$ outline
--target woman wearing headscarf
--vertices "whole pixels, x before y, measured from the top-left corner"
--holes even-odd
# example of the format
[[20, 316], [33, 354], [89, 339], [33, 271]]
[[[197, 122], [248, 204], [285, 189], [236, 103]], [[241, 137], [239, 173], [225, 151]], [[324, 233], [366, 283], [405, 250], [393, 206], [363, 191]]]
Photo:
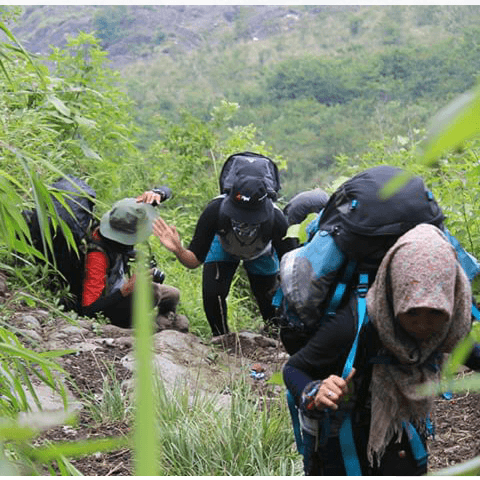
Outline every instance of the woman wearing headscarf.
[[[469, 282], [456, 258], [454, 249], [439, 229], [431, 225], [421, 224], [404, 234], [385, 255], [367, 295], [367, 309], [369, 321], [362, 332], [354, 368], [346, 380], [340, 376], [350, 347], [340, 349], [335, 347], [335, 326], [342, 329], [336, 335], [340, 338], [355, 327], [354, 308], [350, 302], [338, 311], [339, 321], [333, 323], [329, 338], [313, 338], [307, 346], [291, 357], [284, 368], [285, 383], [296, 399], [305, 422], [317, 418], [321, 426], [326, 409], [337, 412], [350, 411], [353, 425], [353, 436], [362, 475], [421, 475], [427, 471], [426, 463], [419, 465], [415, 458], [406, 430], [406, 425], [413, 425], [424, 446], [428, 435], [428, 419], [432, 411], [433, 398], [419, 393], [418, 386], [436, 381], [445, 353], [449, 353], [471, 328], [471, 290]], [[316, 447], [304, 455], [305, 471], [307, 475], [346, 475], [338, 434], [339, 426], [334, 417], [327, 433], [315, 439]], [[330, 342], [330, 348], [321, 342]]]

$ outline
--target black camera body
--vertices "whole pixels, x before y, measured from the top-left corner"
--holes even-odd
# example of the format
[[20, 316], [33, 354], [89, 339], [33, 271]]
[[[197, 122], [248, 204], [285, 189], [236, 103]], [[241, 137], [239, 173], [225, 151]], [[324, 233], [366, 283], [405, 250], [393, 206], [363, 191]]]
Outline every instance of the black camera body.
[[154, 267], [152, 271], [152, 278], [153, 282], [161, 284], [163, 284], [163, 283], [165, 279], [165, 273], [159, 269], [155, 267]]
[[157, 264], [156, 260], [152, 257], [150, 259], [150, 266], [152, 277], [153, 282], [156, 283], [162, 284], [164, 281], [166, 276], [164, 272], [157, 268]]

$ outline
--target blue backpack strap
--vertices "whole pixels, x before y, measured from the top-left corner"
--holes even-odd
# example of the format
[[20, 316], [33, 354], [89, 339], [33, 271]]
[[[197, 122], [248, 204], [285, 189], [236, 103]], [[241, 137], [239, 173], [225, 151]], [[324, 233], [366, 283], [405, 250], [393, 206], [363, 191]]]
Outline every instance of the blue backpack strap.
[[480, 311], [476, 305], [476, 304], [472, 302], [472, 316], [474, 317], [476, 321], [480, 321]]
[[415, 427], [411, 423], [407, 422], [402, 422], [402, 425], [406, 432], [410, 443], [413, 455], [419, 467], [425, 466], [427, 464], [428, 454], [423, 442]]
[[284, 294], [282, 289], [280, 285], [275, 292], [272, 299], [272, 306], [276, 307], [274, 308], [278, 308], [280, 307], [282, 303], [284, 298]]
[[362, 473], [357, 453], [353, 435], [353, 431], [350, 412], [348, 413], [343, 420], [343, 421], [339, 430], [339, 438], [341, 451], [347, 476], [361, 476]]
[[[472, 302], [472, 310], [471, 308], [472, 315], [475, 321], [480, 321], [480, 311], [476, 305], [475, 302]], [[445, 391], [447, 392], [442, 393], [442, 398], [446, 399], [444, 400], [449, 400], [453, 399], [453, 392], [449, 391]]]
[[291, 392], [287, 388], [286, 394], [287, 398], [287, 402], [293, 426], [294, 434], [298, 452], [303, 455], [304, 451], [304, 445], [300, 426], [298, 409], [295, 403], [295, 399]]
[[455, 250], [457, 255], [457, 258], [462, 267], [470, 282], [472, 282], [476, 276], [480, 273], [480, 263], [475, 257], [465, 250], [457, 239], [445, 228], [443, 232]]
[[347, 264], [343, 275], [341, 281], [339, 281], [336, 287], [333, 295], [330, 301], [326, 310], [326, 315], [334, 315], [341, 301], [346, 290], [348, 284], [352, 277], [357, 264], [356, 260], [350, 260]]
[[[339, 432], [339, 441], [346, 472], [348, 476], [361, 476], [362, 474], [354, 439], [350, 412], [346, 412], [345, 416], [341, 425]], [[347, 378], [351, 371], [355, 360], [360, 334], [363, 326], [368, 320], [366, 304], [366, 296], [368, 289], [368, 274], [364, 273], [360, 273], [359, 278], [359, 282], [357, 288], [357, 310], [358, 314], [357, 331], [354, 341], [346, 361], [342, 374], [342, 378]]]
[[363, 326], [368, 320], [366, 301], [366, 296], [368, 289], [368, 273], [360, 273], [359, 278], [359, 282], [357, 286], [357, 314], [358, 318], [357, 327], [357, 332], [342, 373], [342, 378], [347, 378], [353, 366], [356, 355], [360, 333]]

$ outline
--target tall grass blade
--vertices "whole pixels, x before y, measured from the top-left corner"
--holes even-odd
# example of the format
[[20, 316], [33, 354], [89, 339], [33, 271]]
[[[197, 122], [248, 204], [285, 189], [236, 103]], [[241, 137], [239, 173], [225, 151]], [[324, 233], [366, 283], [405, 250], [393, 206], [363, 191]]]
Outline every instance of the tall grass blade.
[[150, 476], [158, 474], [157, 464], [158, 454], [157, 435], [155, 425], [155, 411], [153, 371], [153, 341], [152, 296], [152, 292], [145, 265], [144, 253], [140, 252], [137, 262], [137, 277], [134, 295], [135, 357], [136, 361], [135, 374], [135, 400], [136, 404], [135, 415], [134, 449], [135, 453], [135, 475], [142, 476], [146, 475]]

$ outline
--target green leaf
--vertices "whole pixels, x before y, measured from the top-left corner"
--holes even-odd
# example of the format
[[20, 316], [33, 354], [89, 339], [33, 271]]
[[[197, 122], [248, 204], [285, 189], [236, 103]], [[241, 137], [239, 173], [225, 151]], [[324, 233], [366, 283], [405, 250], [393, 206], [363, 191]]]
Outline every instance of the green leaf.
[[464, 364], [464, 362], [468, 357], [475, 343], [477, 334], [475, 333], [480, 325], [477, 321], [473, 326], [472, 331], [460, 342], [456, 346], [443, 368], [442, 377], [447, 380], [453, 377], [458, 371], [458, 367]]
[[285, 385], [283, 380], [283, 376], [281, 371], [275, 371], [271, 376], [266, 382], [267, 384], [271, 384], [283, 386]]
[[300, 236], [300, 224], [294, 224], [289, 227], [286, 233], [285, 238], [299, 238]]
[[460, 393], [471, 390], [474, 391], [480, 391], [480, 373], [475, 373], [455, 380], [442, 381], [439, 383], [424, 385], [418, 388], [419, 394], [430, 395], [434, 395], [441, 394], [447, 391], [450, 391], [454, 393]]
[[461, 95], [457, 98], [444, 109], [439, 112], [434, 118], [430, 127], [423, 154], [423, 162], [428, 165], [432, 164], [441, 154], [447, 150], [461, 145], [464, 141], [480, 132], [480, 123], [478, 120], [480, 116], [480, 87]]
[[76, 114], [75, 114], [73, 118], [79, 125], [84, 126], [90, 128], [96, 128], [96, 122], [92, 120], [86, 118], [80, 115]]
[[147, 274], [143, 252], [139, 252], [136, 264], [137, 270], [137, 276], [134, 293], [135, 356], [136, 360], [135, 381], [135, 397], [136, 403], [134, 443], [135, 447], [135, 475], [141, 476], [146, 475], [158, 475], [156, 462], [151, 460], [158, 458], [159, 451], [157, 429], [155, 423], [151, 420], [155, 418], [154, 374], [153, 351], [153, 320], [152, 313], [148, 306], [152, 304], [152, 292]]
[[70, 109], [57, 97], [54, 95], [48, 95], [47, 98], [48, 100], [56, 109], [58, 111], [63, 115], [67, 117], [70, 117], [71, 113]]
[[316, 213], [311, 213], [299, 224], [295, 224], [290, 226], [287, 231], [285, 237], [292, 238], [298, 238], [300, 243], [303, 244], [307, 241], [307, 233], [306, 229], [311, 222], [317, 218], [318, 214]]
[[81, 456], [98, 452], [117, 450], [131, 443], [128, 437], [116, 437], [114, 438], [107, 438], [83, 441], [58, 443], [50, 446], [44, 447], [27, 448], [24, 451], [30, 458], [45, 462], [51, 461], [63, 456], [68, 457]]
[[406, 185], [412, 176], [412, 174], [408, 172], [402, 172], [393, 178], [389, 180], [379, 192], [379, 196], [381, 200], [385, 200], [394, 195], [396, 191], [400, 190], [404, 185]]
[[81, 147], [83, 153], [87, 158], [91, 158], [102, 162], [102, 158], [84, 142], [82, 140], [80, 143], [80, 149]]

